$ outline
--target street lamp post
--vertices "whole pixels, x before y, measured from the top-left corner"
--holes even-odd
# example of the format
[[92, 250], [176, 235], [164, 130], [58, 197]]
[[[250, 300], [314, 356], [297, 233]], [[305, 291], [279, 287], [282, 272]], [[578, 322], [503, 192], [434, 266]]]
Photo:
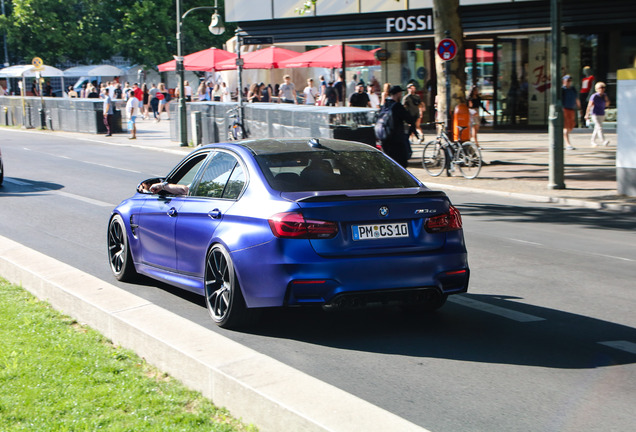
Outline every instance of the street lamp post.
[[185, 79], [184, 58], [182, 52], [182, 27], [183, 21], [188, 14], [193, 11], [207, 9], [207, 10], [214, 9], [211, 19], [211, 23], [208, 28], [211, 33], [215, 35], [219, 35], [223, 34], [225, 30], [222, 19], [218, 13], [218, 5], [216, 0], [214, 6], [207, 6], [197, 7], [190, 9], [181, 16], [182, 0], [176, 0], [177, 31], [176, 35], [177, 49], [177, 55], [175, 56], [176, 64], [176, 71], [178, 76], [179, 100], [179, 107], [178, 116], [179, 122], [180, 146], [188, 146], [187, 133], [187, 114], [185, 94]]
[[549, 115], [549, 136], [550, 140], [549, 165], [549, 178], [548, 189], [565, 189], [564, 174], [563, 131], [563, 112], [561, 91], [561, 0], [551, 0], [551, 25], [552, 29], [551, 46], [551, 86], [550, 90], [551, 100]]

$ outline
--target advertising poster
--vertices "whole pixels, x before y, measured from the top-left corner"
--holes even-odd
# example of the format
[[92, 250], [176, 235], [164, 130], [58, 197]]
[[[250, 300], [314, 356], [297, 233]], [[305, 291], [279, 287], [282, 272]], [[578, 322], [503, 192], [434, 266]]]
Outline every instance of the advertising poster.
[[550, 56], [548, 41], [546, 39], [546, 35], [536, 35], [529, 38], [528, 90], [528, 123], [531, 125], [543, 125], [547, 124], [547, 120], [549, 103], [549, 92], [551, 85], [549, 60]]

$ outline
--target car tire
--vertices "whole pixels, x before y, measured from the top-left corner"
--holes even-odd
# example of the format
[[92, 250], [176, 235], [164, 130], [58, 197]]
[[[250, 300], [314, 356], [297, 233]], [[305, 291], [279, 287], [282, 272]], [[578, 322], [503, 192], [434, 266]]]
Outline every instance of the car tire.
[[240, 288], [232, 260], [227, 250], [221, 245], [217, 244], [210, 249], [207, 255], [204, 282], [205, 299], [207, 308], [212, 319], [220, 328], [233, 329], [243, 327], [251, 322], [250, 315]]
[[0, 158], [0, 186], [2, 186], [4, 177], [4, 170], [2, 161]]
[[122, 218], [118, 213], [111, 218], [109, 223], [107, 241], [109, 262], [111, 270], [116, 279], [125, 282], [133, 282], [138, 276], [135, 268], [130, 250], [126, 228]]

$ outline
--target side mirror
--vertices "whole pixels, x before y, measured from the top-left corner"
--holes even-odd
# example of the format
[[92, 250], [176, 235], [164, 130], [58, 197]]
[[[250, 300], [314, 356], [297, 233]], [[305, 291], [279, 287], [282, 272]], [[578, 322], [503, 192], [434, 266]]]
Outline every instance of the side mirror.
[[147, 194], [151, 194], [150, 189], [150, 187], [154, 184], [163, 182], [166, 179], [162, 178], [151, 178], [141, 182], [137, 187], [137, 191], [138, 193]]

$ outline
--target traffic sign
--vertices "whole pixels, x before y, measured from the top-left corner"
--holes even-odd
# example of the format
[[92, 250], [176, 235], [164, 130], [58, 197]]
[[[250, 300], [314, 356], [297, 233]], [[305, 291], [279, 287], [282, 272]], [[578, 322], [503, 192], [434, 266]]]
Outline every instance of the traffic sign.
[[437, 52], [440, 58], [444, 61], [449, 61], [454, 59], [457, 54], [457, 45], [454, 40], [449, 38], [445, 38], [439, 42], [437, 48]]
[[43, 70], [43, 61], [42, 59], [38, 57], [34, 57], [32, 60], [32, 64], [35, 68], [36, 71], [40, 71]]

